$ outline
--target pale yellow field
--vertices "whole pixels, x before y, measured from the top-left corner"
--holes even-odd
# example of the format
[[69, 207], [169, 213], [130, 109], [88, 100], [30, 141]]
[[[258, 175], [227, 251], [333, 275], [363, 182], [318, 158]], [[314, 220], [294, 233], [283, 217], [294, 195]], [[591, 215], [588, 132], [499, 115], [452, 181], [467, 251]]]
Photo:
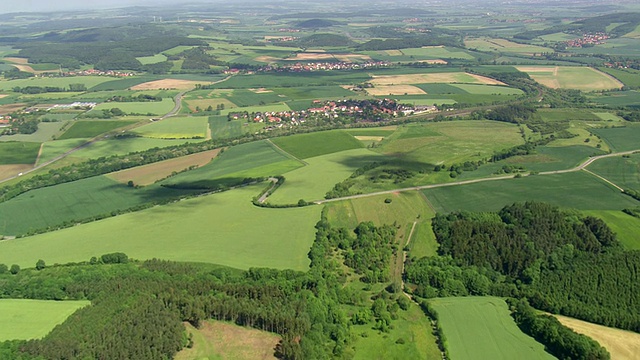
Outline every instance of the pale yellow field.
[[4, 98], [10, 95], [6, 94], [0, 94], [0, 99]]
[[14, 104], [0, 105], [0, 115], [3, 115], [11, 113], [21, 109], [27, 106], [27, 104], [21, 103], [16, 103]]
[[322, 53], [315, 53], [306, 52], [304, 53], [298, 53], [297, 52], [296, 57], [289, 59], [296, 60], [323, 60], [334, 59], [334, 57], [332, 54]]
[[579, 66], [515, 66], [519, 71], [526, 72], [537, 82], [548, 87], [552, 88], [575, 89], [585, 91], [592, 91], [616, 89], [620, 89], [623, 85], [620, 81], [609, 75], [589, 67]]
[[0, 180], [6, 179], [17, 175], [18, 174], [33, 168], [33, 166], [31, 165], [19, 164], [13, 164], [9, 165], [0, 165]]
[[469, 83], [495, 85], [505, 85], [504, 83], [490, 78], [478, 75], [459, 72], [453, 72], [451, 73], [434, 73], [418, 74], [392, 75], [374, 76], [373, 80], [371, 80], [371, 83], [377, 86], [386, 85], [404, 85], [430, 83]]
[[146, 186], [152, 184], [156, 181], [163, 179], [170, 175], [175, 171], [176, 172], [186, 169], [192, 166], [202, 166], [207, 164], [218, 155], [220, 149], [216, 149], [209, 151], [193, 154], [177, 158], [137, 167], [108, 174], [107, 176], [122, 183], [126, 183], [131, 180], [136, 185]]
[[417, 95], [426, 94], [425, 91], [417, 87], [410, 85], [380, 85], [373, 88], [366, 88], [367, 93], [373, 96], [398, 95]]
[[354, 136], [357, 140], [364, 141], [377, 141], [379, 142], [383, 140], [385, 138], [381, 136]]
[[131, 90], [148, 90], [171, 89], [187, 90], [190, 89], [195, 88], [196, 84], [208, 85], [210, 82], [195, 81], [172, 79], [163, 79], [161, 80], [153, 81], [137, 85], [131, 88]]
[[562, 324], [581, 334], [587, 335], [598, 342], [609, 351], [612, 360], [637, 360], [640, 353], [640, 334], [628, 331], [602, 326], [563, 316], [558, 315], [554, 315]]
[[335, 55], [335, 58], [341, 61], [346, 62], [350, 62], [354, 60], [371, 60], [370, 56], [361, 54], [348, 54], [344, 55]]
[[385, 53], [390, 56], [401, 56], [404, 54], [399, 50], [386, 50]]
[[195, 360], [208, 359], [267, 360], [276, 359], [274, 352], [276, 346], [280, 340], [280, 336], [276, 334], [222, 322], [214, 321], [204, 321], [198, 330], [186, 322], [185, 324], [188, 333], [192, 334], [194, 343], [192, 349], [186, 348], [177, 353], [175, 357], [176, 360]]
[[31, 66], [27, 65], [22, 65], [15, 64], [11, 65], [13, 66], [19, 70], [19, 71], [26, 72], [35, 73], [35, 71]]
[[448, 64], [448, 62], [444, 60], [440, 59], [432, 59], [430, 60], [420, 60], [419, 62], [423, 63], [434, 64]]
[[258, 88], [260, 89], [248, 89], [251, 91], [258, 94], [265, 93], [271, 93], [274, 91], [263, 88]]
[[17, 64], [28, 64], [28, 60], [27, 58], [9, 57], [5, 57], [4, 60]]

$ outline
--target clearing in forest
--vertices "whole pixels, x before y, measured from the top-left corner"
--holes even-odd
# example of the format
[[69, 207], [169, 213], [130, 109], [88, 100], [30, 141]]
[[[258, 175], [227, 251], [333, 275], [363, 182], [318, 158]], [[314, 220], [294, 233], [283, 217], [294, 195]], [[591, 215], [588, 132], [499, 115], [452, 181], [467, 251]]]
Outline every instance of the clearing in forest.
[[277, 359], [274, 355], [276, 346], [280, 340], [280, 336], [273, 333], [245, 327], [229, 323], [216, 321], [204, 321], [200, 328], [194, 328], [191, 324], [185, 323], [187, 332], [193, 336], [193, 347], [184, 349], [176, 354], [175, 359], [180, 360], [205, 359], [216, 359], [221, 358], [243, 360], [264, 360]]

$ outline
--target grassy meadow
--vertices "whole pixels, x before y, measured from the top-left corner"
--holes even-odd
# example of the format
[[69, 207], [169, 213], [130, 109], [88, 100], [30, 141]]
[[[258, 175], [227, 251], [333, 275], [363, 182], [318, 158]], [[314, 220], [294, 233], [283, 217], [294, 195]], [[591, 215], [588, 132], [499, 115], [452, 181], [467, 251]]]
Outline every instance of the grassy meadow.
[[98, 176], [90, 178], [29, 191], [7, 201], [0, 203], [0, 234], [7, 235], [21, 235], [31, 231], [58, 225], [65, 222], [84, 219], [99, 215], [107, 215], [115, 211], [127, 209], [142, 204], [187, 194], [188, 192], [169, 189], [156, 186], [151, 186], [138, 189], [129, 187], [105, 176]]
[[308, 201], [313, 201], [323, 199], [326, 193], [332, 189], [335, 184], [342, 181], [347, 178], [357, 169], [369, 163], [382, 160], [384, 157], [367, 149], [352, 149], [305, 159], [305, 166], [283, 174], [285, 178], [285, 183], [269, 197], [268, 202], [275, 204], [289, 204], [296, 203], [301, 199]]
[[[419, 307], [412, 303], [408, 311], [400, 311], [398, 320], [394, 320], [394, 328], [383, 336], [379, 336], [377, 330], [371, 329], [371, 325], [352, 325], [353, 333], [359, 335], [353, 345], [355, 352], [354, 360], [362, 360], [377, 359], [381, 360], [394, 359], [400, 360], [409, 359], [436, 359], [441, 356], [433, 335], [430, 322]], [[399, 339], [405, 340], [403, 344], [398, 343]]]
[[496, 211], [507, 205], [515, 202], [534, 201], [541, 201], [550, 203], [561, 207], [574, 208], [582, 210], [620, 210], [627, 207], [640, 206], [639, 202], [621, 193], [616, 189], [597, 178], [585, 172], [573, 172], [564, 174], [527, 176], [517, 179], [497, 180], [457, 186], [448, 186], [422, 190], [437, 212], [447, 212], [463, 210], [468, 211]]
[[360, 142], [346, 132], [339, 130], [333, 130], [331, 131], [302, 134], [276, 138], [272, 140], [275, 145], [294, 156], [298, 158], [303, 159], [334, 153], [347, 150], [362, 148], [363, 146]]
[[199, 184], [205, 185], [219, 182], [231, 181], [248, 177], [259, 177], [279, 175], [302, 166], [303, 164], [275, 148], [267, 141], [258, 141], [231, 147], [222, 153], [214, 160], [208, 164], [195, 170], [180, 174], [163, 182], [163, 184], [175, 185], [188, 187]]
[[174, 117], [153, 122], [133, 130], [132, 132], [141, 136], [150, 138], [171, 139], [185, 139], [204, 138], [207, 136], [208, 126], [209, 126], [207, 117], [197, 116], [199, 117]]
[[90, 301], [52, 301], [20, 299], [0, 299], [0, 324], [4, 324], [0, 328], [0, 341], [12, 340], [21, 339], [19, 340], [37, 339], [41, 338], [48, 334], [55, 326], [63, 322], [72, 314], [77, 310], [88, 305]]
[[[431, 226], [431, 219], [435, 216], [435, 212], [431, 209], [420, 192], [402, 192], [404, 193], [387, 194], [329, 203], [325, 204], [328, 221], [334, 226], [355, 229], [360, 222], [371, 221], [377, 226], [385, 224], [396, 224], [400, 227], [397, 235], [403, 246], [407, 243], [414, 221], [416, 225], [410, 241], [411, 255], [419, 258], [425, 256], [432, 256], [436, 254], [437, 244]], [[385, 202], [386, 199], [392, 199], [390, 203]]]
[[455, 298], [436, 298], [428, 301], [438, 313], [440, 324], [446, 337], [449, 351], [451, 358], [463, 360], [470, 359], [502, 359], [507, 360], [516, 359], [553, 359], [555, 358], [544, 350], [544, 346], [522, 332], [511, 317], [508, 307], [503, 299], [491, 297], [459, 297]]
[[38, 259], [43, 259], [48, 264], [85, 261], [94, 256], [114, 252], [123, 252], [135, 259], [147, 259], [156, 258], [177, 261], [213, 263], [243, 269], [254, 267], [267, 267], [281, 269], [307, 270], [309, 263], [307, 254], [314, 239], [314, 226], [320, 217], [321, 208], [317, 206], [287, 209], [270, 209], [255, 207], [251, 202], [251, 198], [258, 194], [267, 184], [259, 184], [222, 193], [194, 198], [170, 204], [57, 231], [19, 239], [0, 242], [0, 263], [17, 264], [23, 267], [32, 267]]
[[0, 165], [29, 164], [35, 164], [41, 145], [40, 143], [26, 142], [0, 142]]
[[173, 99], [165, 98], [161, 101], [145, 102], [108, 102], [97, 105], [91, 112], [98, 112], [104, 110], [109, 110], [113, 108], [117, 108], [128, 114], [157, 115], [164, 115], [171, 111], [174, 107]]
[[241, 326], [231, 323], [216, 321], [204, 321], [199, 328], [194, 328], [190, 323], [185, 323], [187, 331], [192, 337], [193, 343], [193, 347], [183, 349], [175, 355], [175, 360], [214, 359], [221, 359], [230, 358], [240, 360], [251, 360], [255, 359], [270, 360], [278, 359], [274, 356], [274, 349], [280, 340], [280, 336], [276, 334], [268, 332]]
[[84, 138], [92, 138], [101, 134], [135, 123], [135, 121], [124, 121], [94, 120], [89, 121], [78, 121], [73, 123], [58, 139], [61, 140]]
[[640, 149], [640, 145], [638, 143], [638, 136], [640, 136], [640, 126], [634, 124], [630, 124], [624, 127], [604, 128], [591, 129], [591, 131], [606, 141], [610, 148], [615, 152], [620, 152]]

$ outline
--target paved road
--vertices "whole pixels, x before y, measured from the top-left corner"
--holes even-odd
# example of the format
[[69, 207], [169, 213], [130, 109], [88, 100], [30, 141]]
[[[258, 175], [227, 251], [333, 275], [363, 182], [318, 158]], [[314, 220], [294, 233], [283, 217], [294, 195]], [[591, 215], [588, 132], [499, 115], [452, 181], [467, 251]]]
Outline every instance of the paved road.
[[[376, 192], [365, 194], [354, 195], [331, 199], [315, 201], [314, 204], [321, 204], [338, 201], [362, 198], [373, 196], [401, 192], [414, 191], [442, 187], [463, 185], [489, 181], [503, 180], [513, 178], [518, 175], [506, 175], [496, 177], [484, 178], [447, 183], [426, 185], [390, 190]], [[583, 170], [599, 178], [615, 187], [623, 192], [622, 188], [608, 180], [586, 169], [587, 166], [600, 159], [631, 154], [640, 152], [640, 150], [633, 150], [629, 151], [608, 154], [591, 157], [576, 167], [570, 169], [542, 172], [537, 175], [546, 175], [559, 174], [579, 171]]]

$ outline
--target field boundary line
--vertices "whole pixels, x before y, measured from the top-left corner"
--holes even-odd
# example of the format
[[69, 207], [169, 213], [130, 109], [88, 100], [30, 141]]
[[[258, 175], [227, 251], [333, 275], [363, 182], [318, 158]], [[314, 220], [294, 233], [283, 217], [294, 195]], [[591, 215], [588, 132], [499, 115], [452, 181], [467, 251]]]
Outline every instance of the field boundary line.
[[36, 159], [34, 163], [34, 168], [37, 167], [41, 157], [44, 146], [45, 143], [43, 142], [40, 147]]
[[270, 144], [275, 150], [288, 157], [301, 163], [305, 165], [310, 165], [307, 162], [301, 159], [300, 159], [284, 150], [277, 145], [270, 140], [272, 139], [266, 139], [266, 142]]
[[611, 185], [617, 189], [622, 192], [625, 192], [624, 189], [617, 185], [611, 181], [589, 170], [585, 168], [582, 170], [598, 178]]

